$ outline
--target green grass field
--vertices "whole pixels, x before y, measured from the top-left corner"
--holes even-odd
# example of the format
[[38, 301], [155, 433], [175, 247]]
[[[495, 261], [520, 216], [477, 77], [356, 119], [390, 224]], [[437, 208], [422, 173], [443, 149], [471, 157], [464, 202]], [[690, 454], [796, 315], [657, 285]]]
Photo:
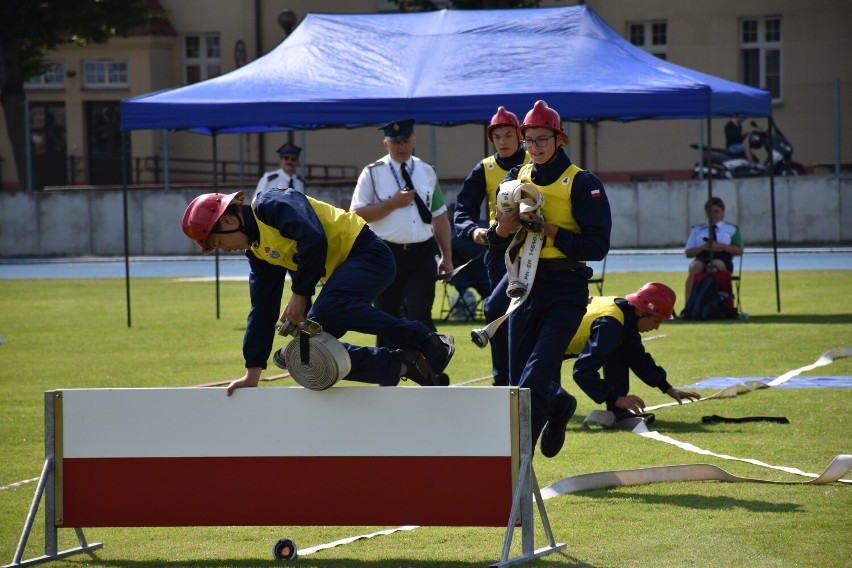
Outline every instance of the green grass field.
[[[241, 343], [249, 301], [246, 282], [221, 283], [221, 318], [216, 318], [214, 285], [209, 282], [178, 282], [167, 279], [135, 279], [131, 286], [132, 328], [127, 326], [124, 280], [0, 280], [0, 462], [0, 487], [39, 476], [43, 462], [43, 391], [60, 388], [192, 386], [242, 376]], [[845, 483], [816, 486], [710, 482], [668, 483], [582, 492], [548, 499], [546, 506], [556, 539], [569, 544], [566, 551], [529, 563], [534, 566], [619, 567], [843, 567], [852, 565], [852, 487]], [[672, 385], [685, 385], [714, 376], [774, 377], [811, 363], [832, 347], [852, 347], [852, 271], [792, 271], [781, 273], [781, 313], [776, 313], [774, 273], [746, 272], [742, 285], [742, 301], [749, 320], [695, 323], [676, 320], [664, 325], [645, 346], [668, 371]], [[849, 413], [852, 389], [764, 389], [733, 398], [659, 409], [653, 430], [713, 452], [820, 473], [837, 454], [852, 453]], [[106, 545], [92, 555], [77, 555], [48, 565], [65, 567], [86, 566], [148, 568], [172, 566], [203, 568], [272, 566], [271, 546], [278, 537], [288, 536], [303, 548], [388, 527], [189, 527], [185, 528], [87, 529], [86, 538]], [[597, 407], [574, 386], [567, 364], [562, 382], [581, 401], [562, 452], [550, 461], [537, 453], [533, 463], [541, 486], [581, 473], [689, 463], [711, 463], [740, 476], [790, 482], [807, 481], [805, 477], [746, 463], [696, 454], [624, 431], [581, 430], [582, 417]], [[428, 527], [357, 542], [301, 558], [290, 564], [301, 567], [460, 568], [486, 565], [500, 558], [504, 529]], [[0, 565], [11, 562], [35, 489], [35, 482], [0, 491]], [[448, 370], [453, 383], [489, 375], [490, 355], [468, 342], [470, 323], [439, 323], [439, 329], [456, 335], [457, 353]], [[681, 293], [684, 274], [614, 273], [607, 275], [605, 293], [624, 295], [650, 280], [661, 280]], [[786, 416], [791, 423], [701, 424], [701, 416]], [[43, 513], [41, 509], [24, 558], [43, 554]], [[805, 374], [852, 376], [851, 357]], [[671, 400], [635, 379], [633, 391], [652, 405]], [[61, 529], [60, 549], [77, 545], [73, 530]], [[262, 389], [294, 385], [290, 378], [264, 383]], [[345, 339], [366, 344], [370, 339], [353, 334]], [[282, 476], [281, 491], [294, 490]], [[538, 529], [537, 547], [546, 542]]]

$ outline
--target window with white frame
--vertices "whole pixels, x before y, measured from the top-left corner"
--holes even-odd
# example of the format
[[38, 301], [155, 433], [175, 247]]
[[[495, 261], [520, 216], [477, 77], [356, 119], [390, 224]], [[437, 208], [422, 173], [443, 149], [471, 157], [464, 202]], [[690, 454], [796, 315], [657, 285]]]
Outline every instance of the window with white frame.
[[60, 62], [48, 62], [49, 68], [42, 75], [29, 79], [25, 84], [25, 88], [30, 89], [60, 89], [64, 88], [65, 74], [65, 70], [64, 63]]
[[632, 22], [628, 23], [628, 39], [632, 44], [661, 59], [667, 60], [667, 21], [647, 21], [645, 22]]
[[128, 88], [129, 82], [128, 63], [124, 61], [100, 60], [89, 60], [83, 62], [83, 87], [89, 89], [109, 89]]
[[742, 83], [767, 90], [771, 93], [773, 99], [781, 99], [781, 55], [782, 41], [781, 18], [776, 16], [757, 18], [749, 18], [741, 20], [740, 29], [740, 79]]
[[184, 76], [185, 84], [191, 84], [221, 75], [221, 45], [219, 33], [186, 36], [184, 40]]

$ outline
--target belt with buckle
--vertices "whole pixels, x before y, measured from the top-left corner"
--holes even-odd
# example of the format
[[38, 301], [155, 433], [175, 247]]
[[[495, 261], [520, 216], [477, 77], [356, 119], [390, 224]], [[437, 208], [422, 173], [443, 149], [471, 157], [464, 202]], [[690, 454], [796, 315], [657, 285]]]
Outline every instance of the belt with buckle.
[[575, 270], [584, 267], [586, 264], [567, 258], [563, 258], [559, 259], [539, 259], [539, 267], [548, 270]]
[[388, 246], [399, 250], [406, 251], [413, 250], [429, 243], [430, 240], [414, 243], [394, 243], [389, 241], [385, 241]]

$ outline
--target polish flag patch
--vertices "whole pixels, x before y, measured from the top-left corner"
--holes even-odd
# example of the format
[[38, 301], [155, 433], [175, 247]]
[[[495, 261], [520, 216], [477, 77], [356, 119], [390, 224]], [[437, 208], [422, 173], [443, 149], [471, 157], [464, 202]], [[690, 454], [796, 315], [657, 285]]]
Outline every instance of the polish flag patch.
[[593, 198], [597, 198], [601, 196], [601, 192], [600, 189], [595, 189], [591, 191], [591, 197]]

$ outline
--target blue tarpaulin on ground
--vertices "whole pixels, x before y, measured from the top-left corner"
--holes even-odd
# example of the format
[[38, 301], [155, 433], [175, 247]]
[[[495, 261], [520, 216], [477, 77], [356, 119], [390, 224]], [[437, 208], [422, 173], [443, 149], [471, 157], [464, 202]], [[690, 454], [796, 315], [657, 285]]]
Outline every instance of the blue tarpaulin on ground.
[[[852, 377], [848, 376], [797, 376], [772, 388], [852, 388]], [[776, 377], [714, 377], [690, 385], [686, 385], [679, 388], [688, 389], [723, 389], [752, 381], [768, 384]]]
[[486, 123], [500, 104], [521, 113], [541, 98], [571, 121], [708, 118], [740, 113], [745, 116], [771, 116], [770, 93], [681, 67], [650, 55], [621, 38], [587, 5], [566, 7], [504, 10], [446, 10], [416, 13], [370, 14], [310, 14], [283, 43], [266, 55], [228, 74], [188, 86], [134, 97], [121, 102], [121, 129], [182, 129], [221, 133], [232, 132], [378, 125], [407, 115], [422, 124]]

